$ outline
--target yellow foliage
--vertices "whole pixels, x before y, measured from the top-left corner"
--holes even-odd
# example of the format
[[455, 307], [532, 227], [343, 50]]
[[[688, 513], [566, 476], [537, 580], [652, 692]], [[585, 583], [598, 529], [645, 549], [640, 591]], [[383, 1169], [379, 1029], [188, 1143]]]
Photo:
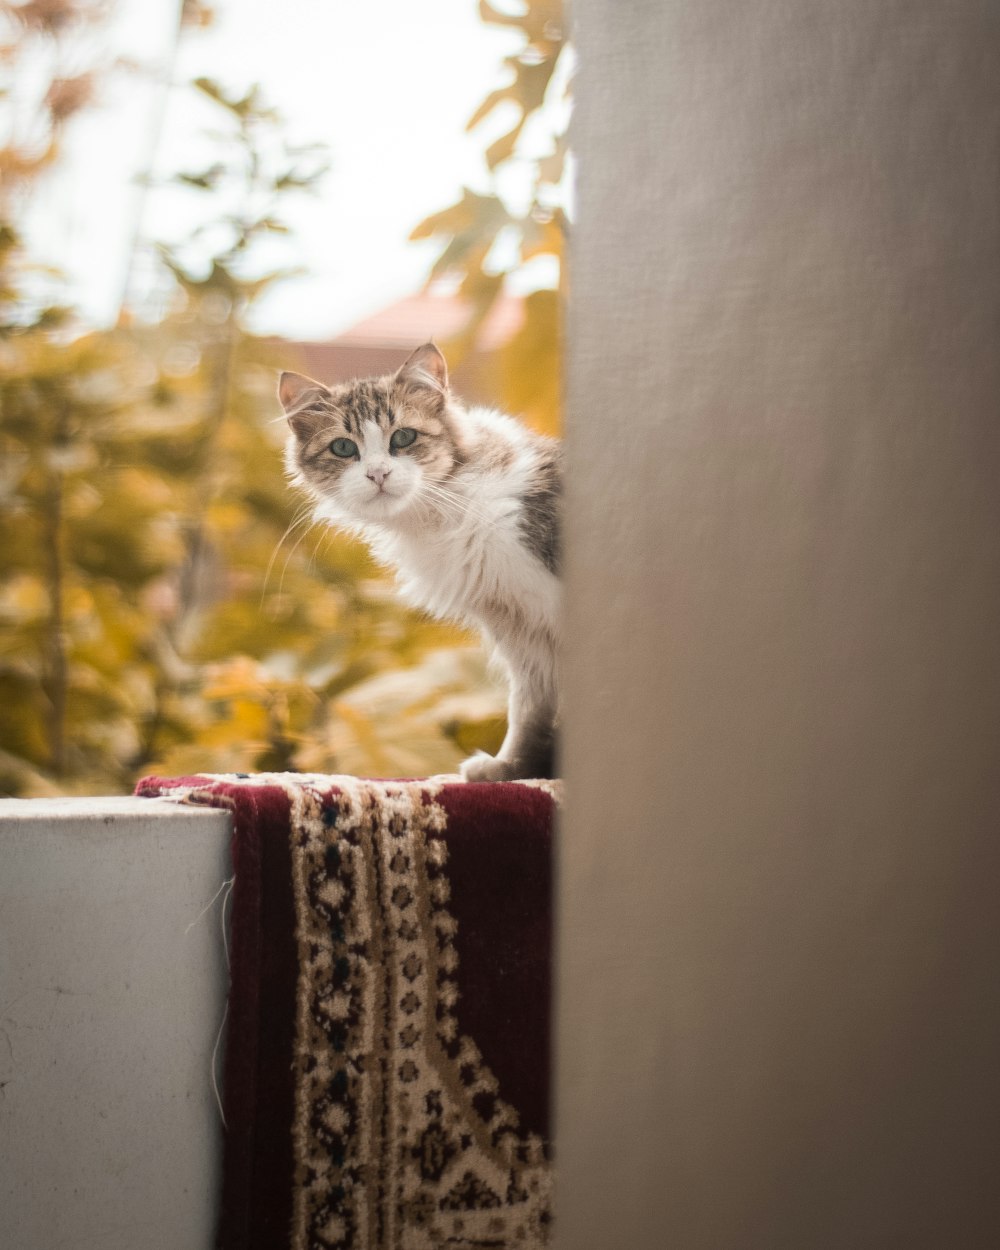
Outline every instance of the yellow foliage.
[[43, 619], [48, 611], [49, 605], [49, 595], [41, 577], [30, 573], [22, 573], [12, 577], [0, 589], [0, 617], [25, 623]]
[[[410, 236], [415, 239], [440, 238], [444, 246], [431, 272], [430, 281], [446, 276], [459, 279], [458, 291], [471, 305], [467, 325], [445, 345], [449, 358], [460, 360], [475, 344], [479, 330], [506, 284], [506, 277], [543, 256], [552, 258], [561, 270], [568, 224], [562, 205], [567, 144], [564, 132], [553, 135], [551, 152], [532, 158], [533, 190], [528, 207], [514, 213], [500, 193], [497, 179], [488, 194], [465, 188], [459, 201], [419, 222]], [[515, 105], [517, 121], [486, 150], [487, 166], [493, 173], [508, 164], [525, 163], [518, 147], [527, 122], [544, 108], [555, 71], [565, 46], [561, 0], [528, 0], [522, 12], [512, 13], [495, 8], [488, 0], [480, 0], [482, 20], [520, 31], [524, 37], [521, 49], [505, 59], [508, 82], [489, 93], [467, 122], [471, 131], [503, 105]], [[502, 404], [542, 432], [553, 434], [560, 430], [560, 367], [561, 299], [556, 290], [539, 289], [526, 297], [524, 324], [512, 340], [495, 353], [491, 365], [491, 382]], [[494, 245], [502, 232], [517, 239], [517, 255], [502, 272], [495, 268]]]
[[[14, 229], [0, 219], [0, 697], [0, 792], [26, 794], [122, 791], [143, 774], [297, 769], [398, 777], [452, 771], [472, 749], [495, 750], [504, 732], [504, 691], [488, 677], [481, 646], [464, 632], [405, 610], [363, 546], [322, 527], [289, 527], [298, 503], [285, 482], [273, 409], [273, 370], [283, 364], [274, 346], [247, 332], [246, 310], [281, 272], [247, 280], [245, 257], [258, 241], [283, 232], [272, 204], [264, 215], [239, 220], [221, 208], [216, 223], [230, 235], [206, 274], [192, 272], [177, 253], [162, 253], [179, 298], [155, 325], [126, 317], [111, 331], [72, 335], [60, 309], [30, 308], [20, 297], [25, 268]], [[432, 273], [455, 275], [472, 308], [469, 324], [448, 350], [453, 357], [467, 351], [507, 279], [490, 258], [501, 230], [519, 239], [514, 268], [562, 255], [566, 224], [558, 205], [566, 140], [557, 134], [550, 153], [533, 162], [534, 190], [527, 211], [514, 213], [494, 186], [462, 197], [414, 228], [413, 238], [440, 238], [443, 248]], [[525, 124], [542, 108], [564, 41], [557, 0], [529, 0], [519, 15], [480, 2], [483, 19], [523, 32], [523, 48], [505, 63], [506, 82], [489, 94], [469, 123], [472, 129], [503, 103], [517, 105], [517, 121], [486, 153], [491, 169], [524, 160], [519, 147]], [[319, 167], [304, 156], [268, 167], [276, 122], [256, 90], [235, 94], [205, 80], [198, 85], [232, 126], [218, 165], [179, 175], [192, 194], [213, 197], [220, 169], [244, 171], [248, 204], [310, 185]], [[526, 298], [524, 326], [490, 361], [497, 400], [547, 433], [558, 430], [560, 301], [556, 290], [537, 290]], [[52, 97], [51, 142], [30, 159], [12, 146], [0, 152], [0, 174], [29, 178], [35, 164], [54, 158], [63, 92]]]

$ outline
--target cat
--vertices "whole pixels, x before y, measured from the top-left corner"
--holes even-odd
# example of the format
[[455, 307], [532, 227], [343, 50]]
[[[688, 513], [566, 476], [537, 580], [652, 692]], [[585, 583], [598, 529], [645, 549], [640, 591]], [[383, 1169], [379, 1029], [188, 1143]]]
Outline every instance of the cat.
[[445, 358], [432, 342], [416, 348], [395, 374], [329, 386], [292, 372], [281, 373], [278, 395], [291, 429], [286, 448], [286, 464], [291, 480], [314, 498], [316, 518], [363, 537], [378, 561], [394, 569], [405, 600], [436, 617], [474, 626], [485, 636], [509, 678], [508, 730], [496, 757], [480, 752], [463, 762], [460, 771], [468, 782], [553, 777], [559, 700], [561, 444], [532, 432], [510, 417], [489, 409], [465, 407], [451, 392]]

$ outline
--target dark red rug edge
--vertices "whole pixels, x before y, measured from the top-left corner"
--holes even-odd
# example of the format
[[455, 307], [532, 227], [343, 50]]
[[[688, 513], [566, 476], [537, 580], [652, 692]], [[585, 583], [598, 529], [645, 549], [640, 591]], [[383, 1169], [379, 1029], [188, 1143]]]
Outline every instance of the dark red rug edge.
[[[196, 775], [172, 778], [145, 777], [135, 793], [151, 797], [185, 789], [190, 801], [228, 810], [233, 816], [231, 851], [234, 876], [231, 917], [230, 984], [223, 1104], [226, 1118], [222, 1204], [217, 1242], [218, 1250], [268, 1250], [285, 1243], [290, 1226], [294, 1167], [289, 1129], [294, 1113], [292, 1058], [297, 955], [292, 891], [289, 795], [280, 785], [245, 784], [251, 777], [216, 778]], [[484, 888], [503, 891], [507, 900], [506, 925], [513, 931], [530, 929], [536, 956], [544, 952], [543, 970], [530, 992], [530, 1015], [545, 1059], [536, 1073], [524, 1069], [517, 1044], [487, 1045], [484, 1058], [524, 1112], [522, 1128], [537, 1132], [549, 1143], [549, 1093], [553, 858], [557, 804], [544, 789], [512, 783], [471, 784], [444, 782], [436, 796], [448, 814], [449, 873], [463, 879], [457, 894], [470, 902], [459, 922], [459, 935], [479, 932], [484, 913], [475, 900]], [[488, 886], [468, 887], [478, 872], [475, 843], [483, 801], [505, 829], [501, 865]], [[458, 1013], [464, 1030], [482, 1038], [495, 1036], [492, 1027], [480, 1027], [479, 1011], [490, 1009], [485, 1000], [476, 1007], [467, 992]], [[503, 971], [501, 929], [479, 935], [497, 971]], [[460, 971], [483, 963], [460, 936]], [[338, 790], [333, 776], [324, 779], [332, 796]]]
[[190, 801], [232, 812], [233, 822], [230, 849], [233, 879], [229, 925], [229, 989], [227, 1004], [223, 1106], [225, 1120], [221, 1204], [216, 1240], [218, 1250], [264, 1250], [280, 1243], [290, 1227], [293, 1161], [290, 1128], [293, 1112], [292, 1037], [297, 959], [291, 883], [291, 856], [287, 833], [290, 818], [288, 793], [279, 786], [251, 786], [199, 776], [171, 778], [145, 777], [135, 789], [138, 796], [155, 797], [185, 789]]

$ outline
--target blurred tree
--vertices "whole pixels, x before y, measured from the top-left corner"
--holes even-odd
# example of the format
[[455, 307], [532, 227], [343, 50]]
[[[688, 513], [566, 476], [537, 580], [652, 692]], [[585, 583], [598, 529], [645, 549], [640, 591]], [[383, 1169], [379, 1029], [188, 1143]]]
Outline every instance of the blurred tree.
[[[0, 0], [0, 97], [6, 105], [0, 129], [0, 202], [8, 213], [15, 196], [57, 158], [61, 132], [69, 120], [91, 102], [95, 93], [96, 65], [80, 69], [81, 58], [75, 54], [79, 48], [81, 32], [101, 21], [104, 7], [95, 0], [25, 0], [21, 4]], [[81, 60], [95, 59], [93, 53]], [[14, 83], [23, 85], [15, 92]]]
[[[406, 612], [360, 545], [313, 525], [304, 506], [286, 523], [294, 503], [282, 471], [283, 421], [275, 419], [275, 347], [247, 329], [252, 303], [288, 273], [267, 260], [287, 231], [282, 215], [288, 198], [314, 188], [324, 169], [320, 150], [287, 145], [280, 119], [255, 89], [234, 93], [206, 79], [194, 85], [221, 121], [214, 159], [173, 179], [206, 206], [202, 226], [182, 243], [158, 249], [173, 292], [152, 321], [126, 314], [112, 330], [84, 332], [60, 303], [60, 279], [31, 264], [16, 233], [38, 178], [58, 157], [63, 128], [101, 89], [100, 64], [76, 76], [65, 72], [71, 41], [107, 10], [83, 0], [33, 0], [0, 6], [0, 65], [11, 71], [0, 90], [9, 92], [19, 61], [45, 47], [48, 77], [0, 140], [0, 753], [0, 792], [19, 794], [126, 790], [140, 773], [298, 768], [400, 776], [450, 770], [473, 746], [495, 747], [502, 733], [502, 693], [488, 680], [479, 648], [458, 632]], [[497, 191], [466, 197], [416, 230], [446, 241], [435, 274], [457, 274], [475, 315], [453, 354], [467, 345], [509, 272], [547, 256], [559, 261], [565, 224], [561, 186], [565, 146], [559, 133], [542, 158], [526, 154], [532, 121], [551, 94], [563, 42], [557, 5], [533, 3], [516, 19], [483, 2], [483, 17], [524, 31], [524, 48], [508, 61], [512, 81], [486, 99], [470, 126], [512, 105], [521, 112], [487, 155], [496, 176], [517, 166], [525, 178], [519, 209]], [[557, 292], [550, 288], [531, 293], [525, 326], [495, 362], [498, 399], [549, 430], [557, 421]], [[202, 23], [210, 10], [189, 0], [181, 10], [182, 26]]]
[[[427, 753], [442, 767], [453, 766], [458, 753], [431, 716], [416, 731], [407, 756], [384, 747], [382, 728], [362, 705], [346, 716], [337, 697], [386, 668], [406, 674], [429, 649], [455, 644], [456, 633], [412, 616], [399, 607], [361, 545], [323, 529], [311, 549], [298, 540], [284, 557], [280, 550], [293, 497], [284, 478], [281, 451], [286, 429], [275, 413], [276, 347], [248, 332], [247, 315], [254, 301], [288, 271], [259, 269], [257, 244], [288, 232], [279, 212], [288, 196], [314, 187], [324, 168], [319, 149], [285, 144], [280, 119], [255, 89], [238, 96], [203, 78], [195, 84], [227, 120], [218, 158], [205, 167], [180, 173], [176, 179], [209, 205], [205, 226], [181, 246], [160, 249], [184, 297], [180, 309], [156, 327], [147, 347], [156, 354], [162, 391], [193, 431], [175, 502], [185, 557], [154, 587], [161, 617], [160, 655], [182, 661], [159, 664], [155, 712], [147, 721], [137, 765], [174, 772], [210, 768], [348, 768], [371, 772], [425, 771]], [[311, 524], [304, 507], [288, 529]], [[418, 680], [415, 693], [428, 695]]]
[[[70, 75], [65, 66], [88, 59], [68, 54], [81, 32], [100, 20], [99, 5], [70, 0], [30, 0], [0, 6], [0, 94], [6, 105], [0, 144], [0, 527], [0, 556], [3, 578], [0, 594], [0, 697], [4, 710], [0, 740], [0, 787], [15, 792], [45, 787], [44, 775], [63, 774], [68, 768], [72, 716], [105, 695], [86, 663], [74, 668], [70, 658], [75, 629], [87, 611], [67, 581], [66, 522], [87, 501], [77, 487], [90, 447], [81, 448], [75, 437], [93, 407], [87, 384], [105, 365], [102, 348], [92, 339], [64, 343], [70, 313], [54, 300], [55, 276], [28, 262], [15, 224], [35, 181], [56, 159], [63, 130], [71, 118], [93, 100], [95, 82], [93, 69]], [[93, 745], [87, 728], [80, 748], [85, 755]], [[106, 729], [108, 719], [99, 715], [91, 724]], [[14, 85], [28, 82], [30, 90], [14, 91]]]
[[489, 0], [478, 0], [481, 19], [519, 34], [522, 46], [505, 60], [509, 81], [489, 93], [470, 118], [466, 129], [473, 130], [493, 119], [506, 120], [508, 128], [486, 148], [485, 156], [492, 183], [484, 194], [466, 188], [459, 201], [419, 223], [411, 235], [412, 239], [441, 238], [444, 247], [430, 274], [429, 283], [446, 277], [457, 281], [457, 291], [471, 303], [471, 315], [462, 333], [446, 346], [450, 357], [459, 358], [470, 350], [489, 311], [511, 275], [531, 268], [540, 278], [525, 299], [525, 321], [511, 340], [495, 355], [493, 379], [499, 405], [524, 417], [543, 432], [555, 433], [559, 426], [560, 337], [565, 275], [563, 256], [567, 232], [567, 125], [572, 53], [566, 38], [562, 0], [526, 0], [512, 12]]
[[[0, 692], [8, 697], [0, 731], [0, 785], [8, 794], [129, 788], [138, 772], [306, 767], [399, 772], [453, 767], [460, 753], [432, 709], [455, 693], [456, 679], [434, 692], [412, 672], [419, 659], [461, 641], [453, 631], [411, 616], [398, 606], [362, 548], [327, 531], [313, 552], [297, 543], [283, 558], [280, 548], [292, 499], [282, 470], [283, 423], [274, 423], [274, 347], [246, 329], [250, 305], [285, 272], [259, 267], [257, 243], [286, 232], [280, 207], [289, 196], [312, 188], [324, 170], [315, 148], [291, 148], [282, 140], [280, 119], [255, 90], [233, 95], [212, 81], [196, 83], [227, 125], [219, 135], [219, 158], [206, 168], [181, 172], [174, 180], [206, 200], [205, 224], [180, 246], [159, 249], [176, 287], [168, 315], [152, 324], [126, 317], [111, 331], [78, 335], [56, 308], [25, 313], [24, 278], [7, 265], [11, 298], [3, 320], [0, 443], [5, 470], [1, 494]], [[405, 739], [379, 725], [362, 700], [340, 708], [337, 698], [386, 668], [403, 675]], [[4, 257], [17, 248], [13, 231], [4, 230]]]

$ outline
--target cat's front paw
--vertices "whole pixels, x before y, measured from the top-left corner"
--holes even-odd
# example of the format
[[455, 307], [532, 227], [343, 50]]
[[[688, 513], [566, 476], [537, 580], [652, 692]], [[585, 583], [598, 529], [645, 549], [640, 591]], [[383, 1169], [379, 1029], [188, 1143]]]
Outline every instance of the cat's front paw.
[[516, 767], [506, 760], [483, 753], [479, 753], [464, 761], [460, 766], [460, 773], [466, 782], [489, 782], [513, 780], [518, 775]]

